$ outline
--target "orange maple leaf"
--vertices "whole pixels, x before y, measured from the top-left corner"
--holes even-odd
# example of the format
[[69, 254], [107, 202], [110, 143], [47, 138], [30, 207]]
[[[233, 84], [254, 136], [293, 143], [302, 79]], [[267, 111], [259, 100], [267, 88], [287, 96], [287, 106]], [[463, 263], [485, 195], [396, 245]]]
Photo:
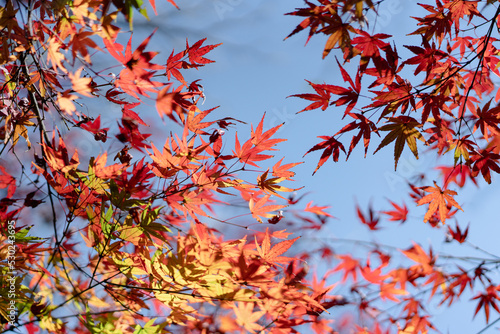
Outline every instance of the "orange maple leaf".
[[281, 161], [282, 162], [284, 158], [280, 160], [273, 166], [272, 171], [272, 175], [276, 177], [287, 179], [292, 181], [291, 177], [295, 176], [295, 172], [290, 171], [289, 169], [295, 167], [295, 166], [303, 163], [303, 162], [284, 164], [286, 165], [281, 165]]
[[279, 239], [287, 239], [289, 235], [294, 234], [292, 233], [286, 232], [286, 229], [283, 230], [275, 231], [270, 236]]
[[435, 329], [435, 328], [428, 320], [429, 316], [420, 316], [416, 314], [409, 320], [407, 322], [404, 329], [398, 331], [398, 334], [427, 334], [429, 329]]
[[283, 241], [278, 243], [271, 247], [270, 236], [267, 228], [263, 241], [260, 247], [255, 236], [255, 241], [257, 252], [260, 257], [267, 262], [272, 263], [286, 263], [294, 259], [292, 258], [279, 256], [288, 250], [295, 241], [301, 237], [297, 237], [293, 239]]
[[366, 266], [362, 267], [360, 271], [361, 271], [362, 276], [369, 282], [374, 284], [378, 284], [383, 281], [389, 275], [382, 275], [381, 267], [380, 267], [373, 269], [367, 264]]
[[353, 258], [349, 255], [338, 255], [337, 258], [342, 261], [338, 266], [331, 270], [332, 272], [343, 271], [344, 273], [342, 280], [343, 284], [347, 279], [349, 275], [351, 275], [354, 282], [358, 281], [357, 280], [357, 270], [360, 269], [360, 265], [359, 261]]
[[307, 203], [306, 208], [303, 210], [305, 211], [313, 213], [317, 215], [324, 216], [333, 217], [333, 216], [323, 210], [330, 208], [330, 206], [312, 206], [313, 201], [309, 201], [311, 202]]
[[415, 245], [407, 250], [401, 252], [410, 259], [420, 264], [425, 274], [429, 274], [434, 271], [433, 267], [436, 260], [431, 249], [430, 248], [429, 255], [417, 244], [415, 243], [413, 244]]
[[254, 131], [253, 124], [251, 127], [251, 138], [241, 146], [236, 133], [235, 140], [235, 149], [233, 152], [235, 156], [239, 158], [242, 163], [247, 163], [255, 167], [260, 167], [253, 162], [256, 161], [260, 161], [268, 159], [272, 157], [271, 155], [259, 154], [264, 151], [275, 151], [274, 146], [279, 143], [287, 139], [270, 139], [279, 129], [284, 123], [270, 129], [263, 133], [263, 125], [265, 114]]
[[276, 211], [286, 207], [286, 205], [265, 205], [269, 200], [270, 195], [266, 195], [256, 201], [255, 201], [253, 197], [249, 200], [249, 207], [253, 217], [258, 221], [262, 223], [261, 217], [266, 218], [271, 218], [276, 215], [268, 212]]
[[97, 33], [90, 31], [85, 31], [83, 27], [77, 32], [70, 33], [71, 39], [69, 43], [70, 44], [73, 57], [73, 62], [79, 53], [84, 60], [88, 63], [91, 64], [91, 59], [88, 48], [96, 49], [102, 51], [95, 42], [92, 38]]
[[114, 164], [106, 167], [105, 165], [107, 160], [107, 152], [104, 153], [96, 158], [90, 158], [90, 164], [94, 166], [96, 176], [103, 179], [107, 179], [116, 177], [122, 173], [124, 169], [125, 164]]
[[459, 204], [451, 197], [458, 194], [454, 191], [450, 190], [443, 190], [434, 182], [435, 187], [428, 186], [430, 187], [421, 188], [425, 191], [431, 193], [421, 198], [417, 203], [418, 205], [422, 205], [430, 202], [428, 210], [424, 217], [424, 222], [427, 222], [438, 209], [439, 211], [439, 216], [442, 223], [444, 223], [446, 219], [447, 215], [451, 208], [452, 207], [448, 208], [448, 204], [449, 205], [453, 206], [463, 211]]
[[407, 295], [408, 293], [407, 291], [403, 289], [399, 289], [395, 288], [396, 282], [391, 282], [393, 283], [381, 284], [380, 289], [380, 296], [382, 300], [389, 299], [396, 302], [400, 302], [401, 301], [394, 296], [395, 295]]
[[45, 142], [45, 140], [42, 140], [42, 146], [45, 153], [45, 159], [50, 168], [54, 171], [59, 171], [65, 174], [72, 170], [76, 170], [79, 164], [79, 160], [78, 153], [76, 149], [71, 159], [69, 159], [68, 151], [64, 142], [58, 130], [57, 132], [59, 136], [58, 147], [56, 147], [55, 131], [54, 130], [52, 140], [52, 144], [50, 145]]

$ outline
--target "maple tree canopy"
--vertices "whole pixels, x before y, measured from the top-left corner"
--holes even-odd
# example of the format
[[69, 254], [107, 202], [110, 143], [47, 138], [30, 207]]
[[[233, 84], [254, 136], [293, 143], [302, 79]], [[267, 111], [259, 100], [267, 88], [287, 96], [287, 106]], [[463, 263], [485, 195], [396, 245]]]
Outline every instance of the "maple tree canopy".
[[[140, 32], [146, 37], [139, 41], [133, 15], [157, 15], [156, 0], [79, 0], [69, 1], [7, 0], [0, 9], [0, 137], [3, 143], [0, 152], [0, 333], [277, 333], [387, 333], [410, 334], [447, 332], [429, 304], [447, 308], [465, 304], [458, 321], [473, 319], [479, 334], [500, 322], [500, 255], [490, 251], [490, 245], [471, 244], [467, 236], [479, 222], [465, 223], [461, 215], [471, 207], [459, 197], [469, 185], [488, 188], [500, 171], [500, 111], [499, 68], [500, 2], [494, 1], [436, 0], [417, 5], [423, 15], [409, 18], [416, 24], [404, 39], [373, 29], [388, 0], [312, 0], [286, 14], [291, 21], [288, 38], [324, 39], [323, 60], [338, 69], [337, 85], [305, 79], [310, 90], [289, 95], [296, 104], [297, 117], [311, 117], [319, 109], [341, 115], [328, 134], [319, 133], [317, 143], [304, 153], [304, 161], [288, 161], [279, 150], [281, 125], [265, 127], [265, 112], [250, 124], [202, 105], [206, 97], [200, 80], [188, 81], [186, 73], [212, 64], [212, 50], [225, 47], [217, 41], [187, 39], [183, 48], [154, 51], [156, 30]], [[293, 169], [303, 162], [316, 177], [319, 169], [335, 168], [335, 162], [362, 154], [366, 159], [384, 149], [393, 152], [395, 171], [406, 147], [417, 160], [421, 154], [431, 157], [436, 171], [408, 178], [408, 198], [390, 198], [384, 207], [352, 205], [356, 228], [369, 230], [375, 241], [324, 238], [333, 219], [329, 204], [311, 201]], [[417, 241], [398, 248], [375, 240], [382, 229], [402, 229], [410, 223], [441, 233], [444, 243], [454, 246], [452, 255]], [[182, 1], [167, 0], [161, 5], [181, 9], [173, 15], [182, 15]], [[343, 251], [345, 242], [354, 246], [357, 252]], [[327, 269], [310, 265], [316, 257]], [[105, 59], [112, 65], [104, 69], [97, 65]], [[491, 226], [491, 235], [499, 235], [498, 227]], [[102, 150], [87, 149], [90, 142]]]

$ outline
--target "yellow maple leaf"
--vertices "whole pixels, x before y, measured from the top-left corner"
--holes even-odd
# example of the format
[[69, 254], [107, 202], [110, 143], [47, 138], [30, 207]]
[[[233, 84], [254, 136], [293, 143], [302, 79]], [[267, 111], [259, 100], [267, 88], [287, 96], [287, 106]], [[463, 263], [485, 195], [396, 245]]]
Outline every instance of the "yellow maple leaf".
[[256, 322], [266, 313], [264, 311], [260, 311], [254, 312], [254, 302], [238, 302], [237, 305], [233, 305], [234, 312], [236, 316], [236, 320], [237, 324], [243, 327], [248, 331], [252, 333], [256, 333], [256, 331], [260, 331], [263, 327]]
[[76, 108], [73, 102], [75, 100], [78, 98], [76, 95], [70, 94], [68, 90], [62, 94], [58, 93], [57, 96], [57, 103], [62, 111], [66, 112], [68, 115], [72, 115], [76, 110]]
[[56, 72], [58, 68], [62, 70], [65, 74], [68, 72], [61, 62], [65, 60], [64, 56], [59, 50], [63, 44], [55, 37], [51, 37], [48, 41], [46, 46], [47, 52], [48, 50], [47, 57], [47, 62], [52, 64], [53, 68]]
[[76, 92], [83, 95], [90, 97], [92, 97], [91, 92], [92, 94], [92, 89], [90, 85], [92, 80], [91, 78], [84, 77], [80, 77], [83, 67], [79, 68], [74, 74], [70, 73], [68, 74], [72, 84], [72, 89]]

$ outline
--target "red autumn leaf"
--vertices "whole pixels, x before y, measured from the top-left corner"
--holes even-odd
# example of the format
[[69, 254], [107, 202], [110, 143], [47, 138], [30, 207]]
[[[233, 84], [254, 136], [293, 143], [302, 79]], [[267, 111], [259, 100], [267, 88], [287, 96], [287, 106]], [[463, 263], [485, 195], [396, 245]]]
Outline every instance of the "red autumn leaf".
[[447, 53], [441, 50], [433, 44], [432, 47], [424, 38], [423, 42], [423, 47], [405, 45], [404, 47], [412, 52], [417, 55], [404, 61], [403, 64], [418, 65], [414, 72], [414, 76], [425, 70], [428, 77], [436, 65], [438, 61], [449, 56]]
[[[117, 99], [116, 97], [122, 94], [124, 94], [124, 92], [117, 89], [117, 88], [114, 87], [108, 90], [107, 89], [105, 96], [107, 100], [113, 103], [121, 105], [128, 105], [130, 104], [122, 99]], [[139, 103], [134, 104], [137, 105], [139, 105]]]
[[459, 24], [461, 19], [467, 17], [469, 22], [473, 19], [474, 16], [478, 16], [486, 20], [483, 15], [479, 12], [477, 8], [478, 2], [476, 1], [455, 1], [444, 4], [444, 7], [449, 9], [451, 17], [449, 18], [455, 23], [455, 31], [458, 32], [459, 30]]
[[[347, 160], [355, 146], [359, 143], [361, 137], [363, 137], [365, 152], [365, 158], [367, 153], [372, 131], [379, 136], [378, 130], [375, 124], [371, 121], [361, 114], [353, 113], [348, 113], [346, 114], [355, 119], [356, 120], [350, 123], [345, 126], [335, 134], [335, 136], [359, 128], [359, 131], [357, 135], [353, 136], [349, 148], [346, 159]], [[359, 119], [359, 122], [355, 121]]]
[[387, 275], [382, 275], [382, 268], [380, 267], [376, 268], [372, 270], [368, 264], [366, 266], [362, 267], [360, 271], [364, 279], [371, 283], [375, 284], [379, 284], [379, 283], [384, 281]]
[[329, 85], [325, 85], [326, 89], [335, 95], [340, 95], [341, 97], [336, 100], [331, 102], [332, 106], [334, 104], [337, 106], [339, 106], [347, 104], [347, 108], [344, 112], [344, 116], [352, 111], [357, 102], [361, 89], [361, 77], [359, 68], [354, 83], [351, 78], [347, 72], [340, 64], [336, 58], [336, 60], [339, 68], [344, 81], [349, 83], [350, 85], [349, 89], [341, 87]]
[[474, 119], [477, 119], [474, 125], [473, 132], [474, 132], [479, 128], [485, 139], [485, 140], [489, 140], [490, 133], [496, 135], [500, 135], [500, 130], [498, 126], [500, 122], [500, 107], [489, 108], [491, 101], [490, 99], [480, 110], [479, 106], [474, 114], [473, 112]]
[[126, 93], [132, 96], [137, 99], [139, 99], [139, 95], [149, 97], [148, 92], [157, 92], [158, 89], [162, 84], [159, 82], [151, 80], [154, 76], [154, 73], [148, 73], [138, 76], [131, 70], [125, 67], [120, 73], [119, 78], [115, 82], [116, 87], [122, 89]]
[[214, 45], [207, 45], [202, 47], [202, 44], [207, 40], [205, 38], [198, 41], [190, 47], [186, 38], [186, 49], [188, 52], [189, 61], [191, 62], [191, 66], [196, 67], [202, 66], [211, 63], [215, 61], [207, 59], [202, 56], [219, 46], [223, 44], [221, 43]]
[[128, 104], [122, 108], [122, 119], [146, 126], [148, 126], [139, 116], [137, 113], [132, 110], [131, 109], [139, 104]]
[[431, 324], [429, 320], [428, 321], [429, 316], [421, 316], [417, 314], [416, 314], [410, 319], [409, 319], [405, 325], [404, 330], [398, 332], [400, 333], [397, 334], [425, 334], [429, 332], [429, 329], [435, 329], [435, 327]]
[[500, 154], [492, 152], [494, 148], [494, 146], [480, 151], [475, 151], [471, 157], [472, 165], [471, 176], [476, 177], [480, 171], [486, 181], [489, 185], [491, 182], [491, 177], [490, 170], [500, 173], [500, 166], [498, 165], [498, 161], [500, 158]]
[[[300, 113], [304, 111], [320, 108], [325, 111], [327, 107], [328, 108], [330, 101], [331, 92], [325, 87], [326, 85], [315, 84], [307, 80], [306, 80], [316, 92], [318, 94], [295, 94], [288, 97], [297, 97], [311, 101], [314, 101], [310, 105], [298, 112]], [[342, 87], [335, 86], [342, 90]]]
[[56, 136], [55, 138], [56, 130], [53, 133], [51, 146], [43, 141], [42, 146], [45, 153], [45, 159], [50, 168], [54, 171], [59, 171], [65, 174], [66, 173], [72, 170], [76, 170], [79, 165], [79, 160], [78, 153], [76, 150], [71, 159], [69, 157], [67, 149], [65, 144], [59, 132], [57, 131], [59, 137], [58, 142], [58, 146], [56, 146]]
[[357, 48], [363, 57], [379, 57], [380, 55], [379, 49], [384, 49], [388, 44], [380, 40], [385, 39], [393, 36], [385, 34], [380, 34], [370, 35], [364, 31], [358, 30], [361, 36], [352, 39], [352, 43], [356, 50]]
[[107, 133], [109, 129], [110, 128], [101, 128], [101, 126], [100, 115], [94, 120], [81, 123], [80, 127], [94, 134], [95, 141], [99, 141], [106, 142], [107, 138]]
[[[194, 68], [198, 68], [214, 61], [204, 58], [203, 56], [218, 46], [222, 44], [210, 45], [202, 46], [206, 39], [205, 38], [198, 41], [190, 47], [186, 38], [186, 49], [174, 55], [174, 49], [168, 58], [165, 68], [166, 68], [166, 74], [169, 81], [172, 75], [179, 81], [183, 84], [187, 86], [187, 83], [179, 70], [181, 69]], [[185, 61], [186, 57], [187, 57], [189, 61]]]
[[[401, 107], [401, 114], [403, 114], [411, 107], [416, 110], [415, 96], [412, 92], [413, 87], [409, 81], [404, 81], [399, 76], [395, 76], [396, 82], [393, 82], [387, 86], [387, 91], [369, 91], [377, 95], [372, 98], [373, 103], [362, 108], [370, 110], [376, 108], [384, 107], [382, 114], [380, 115], [379, 120], [391, 113], [393, 117], [397, 110]], [[409, 117], [407, 116], [399, 116], [402, 117]]]
[[4, 166], [0, 166], [0, 189], [8, 188], [7, 189], [7, 198], [12, 198], [16, 190], [16, 185], [15, 178], [10, 175], [6, 170]]
[[[354, 83], [349, 75], [337, 60], [337, 63], [341, 72], [344, 81], [350, 84], [350, 88], [345, 88], [340, 86], [324, 84], [315, 84], [307, 80], [310, 86], [315, 90], [317, 94], [295, 94], [288, 97], [298, 97], [314, 102], [299, 112], [320, 108], [324, 111], [330, 105], [342, 106], [347, 104], [347, 108], [344, 112], [344, 116], [352, 110], [356, 104], [361, 90], [361, 77], [359, 71], [358, 72]], [[331, 94], [341, 96], [336, 100], [330, 102]]]
[[356, 205], [356, 212], [358, 217], [362, 224], [368, 226], [370, 230], [378, 230], [379, 228], [377, 226], [379, 222], [379, 217], [376, 217], [374, 212], [371, 206], [369, 207], [368, 216], [369, 217], [365, 217], [358, 205]]
[[285, 230], [275, 231], [272, 232], [271, 237], [273, 237], [279, 239], [287, 239], [292, 233], [286, 232], [286, 228]]
[[384, 211], [380, 212], [383, 213], [389, 216], [390, 216], [390, 221], [395, 221], [395, 222], [399, 221], [402, 223], [406, 222], [408, 213], [408, 209], [406, 205], [406, 204], [403, 203], [403, 207], [402, 207], [395, 203], [391, 201], [389, 201], [395, 210], [389, 211]]
[[325, 18], [325, 15], [320, 15], [323, 14], [319, 11], [325, 11], [325, 9], [310, 2], [306, 2], [309, 6], [309, 8], [297, 8], [295, 12], [286, 13], [285, 15], [290, 15], [306, 17], [286, 38], [288, 38], [292, 36], [306, 28], [310, 27], [309, 37], [308, 38], [306, 44], [310, 39], [317, 31], [317, 29], [322, 23]]
[[124, 52], [122, 45], [113, 41], [106, 39], [102, 39], [109, 53], [117, 60], [133, 72], [136, 77], [141, 77], [147, 73], [147, 71], [152, 70], [162, 69], [162, 66], [151, 63], [151, 60], [159, 53], [155, 52], [144, 52], [156, 30], [146, 38], [143, 41], [136, 50], [132, 53], [132, 37], [131, 35]]
[[418, 22], [419, 20], [418, 26], [421, 26], [417, 30], [409, 35], [421, 35], [424, 39], [428, 41], [432, 38], [436, 38], [440, 46], [445, 34], [451, 34], [451, 30], [452, 22], [448, 17], [442, 14], [443, 6], [440, 2], [436, 2], [436, 7], [431, 5], [423, 4], [418, 4], [422, 7], [432, 13], [422, 18], [418, 17], [414, 17]]
[[500, 291], [500, 286], [489, 285], [484, 293], [479, 293], [471, 299], [475, 300], [475, 299], [479, 300], [478, 304], [475, 311], [474, 316], [483, 308], [485, 313], [487, 323], [489, 322], [490, 306], [500, 314], [500, 309], [497, 303], [500, 299], [500, 297], [496, 291]]
[[448, 230], [449, 234], [452, 239], [457, 241], [460, 243], [461, 243], [465, 242], [466, 238], [467, 238], [469, 229], [469, 224], [466, 229], [462, 232], [459, 225], [457, 223], [454, 231], [450, 226], [448, 226]]
[[235, 149], [233, 153], [242, 163], [249, 164], [255, 167], [259, 167], [255, 162], [266, 160], [272, 157], [271, 155], [261, 154], [261, 152], [275, 150], [273, 147], [280, 142], [287, 140], [285, 139], [273, 139], [271, 138], [279, 129], [283, 124], [282, 124], [270, 129], [263, 133], [263, 127], [264, 115], [256, 128], [251, 127], [251, 138], [241, 146], [237, 134], [235, 138]]
[[476, 181], [475, 177], [472, 176], [472, 172], [469, 166], [463, 164], [459, 164], [461, 165], [446, 167], [448, 166], [439, 166], [435, 168], [440, 170], [443, 176], [443, 184], [446, 189], [450, 183], [456, 183], [461, 189], [465, 184], [468, 179], [473, 182], [476, 186], [478, 185]]
[[319, 150], [324, 150], [321, 156], [317, 166], [313, 173], [313, 176], [319, 168], [325, 163], [330, 156], [332, 156], [333, 161], [337, 162], [339, 158], [340, 150], [341, 150], [345, 153], [345, 149], [342, 143], [335, 139], [334, 136], [328, 137], [330, 136], [319, 136], [318, 138], [324, 139], [324, 141], [314, 146], [306, 152], [304, 156], [314, 151]]

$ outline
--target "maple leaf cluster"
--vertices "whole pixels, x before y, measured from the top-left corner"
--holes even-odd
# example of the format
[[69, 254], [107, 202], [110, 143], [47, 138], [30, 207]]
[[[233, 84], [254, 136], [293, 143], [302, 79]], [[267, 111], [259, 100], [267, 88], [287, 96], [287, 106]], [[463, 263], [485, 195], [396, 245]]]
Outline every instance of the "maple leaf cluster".
[[[386, 33], [373, 33], [375, 23], [367, 17], [378, 17], [380, 11], [385, 11], [383, 3], [362, 0], [342, 1], [305, 1], [306, 6], [286, 14], [300, 17], [301, 21], [287, 38], [308, 29], [307, 42], [316, 35], [327, 35], [323, 55], [324, 61], [334, 58], [344, 86], [307, 81], [314, 92], [293, 94], [309, 103], [299, 113], [315, 110], [341, 112], [342, 123], [333, 125], [332, 134], [319, 136], [321, 140], [306, 153], [322, 151], [314, 175], [330, 158], [337, 163], [343, 155], [347, 161], [362, 139], [365, 158], [374, 138], [381, 137], [374, 153], [393, 145], [395, 170], [406, 146], [418, 160], [421, 149], [426, 147], [426, 154], [442, 164], [435, 167], [442, 173], [429, 183], [429, 172], [414, 180], [408, 179], [409, 195], [415, 206], [424, 206], [426, 210], [422, 220], [433, 228], [442, 230], [448, 243], [466, 244], [470, 225], [465, 229], [458, 224], [457, 212], [464, 210], [457, 199], [457, 190], [471, 183], [480, 186], [482, 180], [489, 184], [493, 182], [494, 175], [499, 172], [499, 109], [500, 91], [494, 77], [499, 75], [498, 36], [500, 9], [495, 1], [436, 0], [417, 4], [427, 13], [421, 17], [413, 17], [417, 28], [408, 27], [407, 38], [396, 38]], [[425, 292], [429, 299], [438, 299], [440, 305], [451, 305], [465, 293], [478, 303], [473, 316], [483, 310], [488, 324], [493, 310], [498, 313], [498, 286], [486, 273], [493, 267], [488, 258], [465, 269], [457, 264], [456, 270], [445, 271], [431, 250], [427, 253], [417, 244], [401, 252], [418, 265], [391, 268], [391, 254], [381, 253], [382, 244], [368, 243], [369, 254], [377, 254], [380, 262], [374, 270], [369, 255], [365, 261], [348, 254], [336, 254], [341, 263], [334, 269], [344, 281], [352, 279], [351, 289], [358, 298], [359, 319], [379, 319], [385, 312], [379, 299], [403, 304], [403, 311], [400, 315], [391, 314], [387, 331], [397, 326], [399, 333], [427, 333], [437, 330], [431, 321], [432, 315], [420, 298]], [[357, 205], [356, 214], [360, 222], [371, 231], [385, 230], [384, 220], [405, 223], [409, 220], [409, 207], [390, 200], [393, 210], [377, 210], [370, 206], [367, 214]], [[383, 333], [384, 325], [375, 320], [373, 325], [356, 327], [363, 333]], [[378, 298], [367, 298], [373, 290], [380, 292]], [[444, 226], [455, 219], [456, 227]], [[344, 148], [350, 139], [349, 149]], [[452, 257], [459, 262], [461, 257]]]
[[[353, 241], [365, 254], [341, 253], [324, 241], [324, 230], [333, 217], [326, 206], [303, 202], [302, 186], [291, 186], [299, 162], [273, 161], [278, 144], [286, 140], [275, 136], [282, 125], [264, 129], [265, 115], [245, 133], [246, 123], [229, 116], [219, 116], [217, 108], [202, 109], [206, 95], [199, 79], [189, 83], [184, 73], [213, 63], [208, 54], [220, 45], [201, 39], [164, 55], [152, 50], [156, 29], [135, 47], [136, 37], [115, 24], [121, 17], [133, 27], [133, 13], [149, 16], [143, 1], [8, 1], [0, 10], [0, 137], [3, 141], [0, 170], [0, 277], [0, 332], [22, 329], [29, 333], [294, 333], [299, 332], [426, 333], [438, 330], [425, 298], [447, 307], [468, 296], [476, 305], [470, 316], [483, 312], [488, 324], [493, 313], [500, 313], [500, 284], [492, 273], [498, 269], [498, 257], [468, 257], [440, 254], [417, 243], [399, 249], [376, 242]], [[335, 56], [344, 86], [306, 81], [315, 92], [291, 95], [310, 102], [301, 112], [342, 108], [342, 123], [305, 153], [322, 152], [314, 174], [331, 158], [336, 162], [344, 155], [349, 160], [361, 140], [365, 158], [372, 140], [380, 140], [374, 153], [393, 145], [395, 169], [406, 145], [417, 160], [423, 147], [446, 163], [436, 167], [442, 178], [430, 183], [425, 176], [409, 182], [409, 202], [389, 200], [390, 209], [380, 210], [370, 204], [367, 210], [356, 204], [354, 215], [371, 233], [379, 233], [395, 223], [407, 225], [416, 216], [431, 228], [445, 232], [445, 243], [467, 246], [470, 225], [459, 224], [459, 193], [469, 183], [492, 183], [500, 168], [499, 91], [491, 77], [500, 75], [497, 38], [500, 11], [492, 1], [437, 0], [434, 4], [419, 4], [428, 15], [414, 18], [418, 29], [408, 34], [419, 38], [420, 45], [406, 45], [384, 33], [371, 34], [367, 13], [377, 14], [382, 2], [367, 0], [319, 0], [288, 14], [303, 19], [288, 37], [309, 29], [308, 41], [318, 33], [328, 36], [322, 57], [327, 61]], [[321, 278], [307, 263], [316, 259], [331, 266]], [[54, 232], [49, 238], [31, 237], [46, 225]], [[341, 318], [335, 308], [348, 307], [356, 316]], [[105, 71], [97, 68], [102, 56], [114, 64]], [[142, 108], [152, 100], [157, 113], [150, 115]], [[89, 143], [102, 147], [98, 155], [84, 146]], [[343, 296], [331, 281], [350, 288]], [[304, 247], [306, 232], [318, 241]], [[404, 60], [398, 50], [403, 48], [413, 55]], [[156, 14], [156, 2], [148, 1]], [[418, 205], [427, 210], [418, 214]]]
[[[174, 330], [189, 332], [275, 332], [305, 325], [320, 327], [327, 322], [320, 315], [335, 306], [346, 304], [345, 300], [333, 294], [330, 287], [310, 281], [304, 255], [283, 255], [301, 238], [283, 228], [284, 210], [298, 217], [308, 218], [307, 229], [316, 230], [324, 226], [328, 218], [327, 207], [310, 203], [300, 209], [302, 202], [288, 195], [300, 189], [287, 186], [295, 174], [292, 170], [298, 163], [279, 161], [271, 163], [277, 144], [286, 139], [274, 138], [280, 126], [264, 130], [264, 117], [244, 135], [233, 130], [236, 124], [246, 124], [232, 117], [219, 117], [214, 108], [202, 110], [205, 94], [199, 80], [187, 82], [184, 72], [213, 63], [206, 55], [221, 44], [208, 44], [206, 39], [189, 43], [179, 53], [173, 50], [162, 59], [158, 52], [150, 51], [155, 31], [134, 48], [134, 33], [122, 43], [124, 32], [114, 23], [120, 13], [132, 25], [133, 12], [148, 16], [142, 1], [79, 1], [68, 3], [45, 1], [12, 1], [0, 10], [0, 23], [3, 33], [0, 63], [2, 86], [0, 102], [4, 161], [0, 169], [0, 189], [5, 189], [6, 195], [0, 202], [1, 229], [0, 252], [8, 260], [0, 262], [1, 277], [15, 277], [15, 284], [1, 280], [0, 314], [3, 332], [23, 328], [29, 333], [142, 333], [162, 333]], [[53, 237], [44, 239], [28, 236], [32, 224], [53, 226]], [[96, 70], [94, 64], [102, 55], [120, 70], [108, 74]], [[162, 128], [162, 122], [174, 127], [162, 145], [151, 132]], [[81, 108], [93, 99], [117, 110], [118, 116], [103, 112], [103, 108]], [[233, 198], [240, 198], [244, 203], [241, 216], [229, 217]], [[155, 102], [155, 121], [140, 107], [151, 99]], [[96, 156], [82, 145], [90, 141], [103, 146], [103, 151]], [[243, 237], [224, 236], [225, 226], [247, 231]], [[16, 147], [29, 150], [20, 157], [20, 173], [10, 166], [16, 159]], [[233, 149], [229, 147], [231, 131], [235, 140]], [[11, 317], [10, 309], [15, 309], [16, 317]], [[149, 3], [156, 12], [155, 0]]]

